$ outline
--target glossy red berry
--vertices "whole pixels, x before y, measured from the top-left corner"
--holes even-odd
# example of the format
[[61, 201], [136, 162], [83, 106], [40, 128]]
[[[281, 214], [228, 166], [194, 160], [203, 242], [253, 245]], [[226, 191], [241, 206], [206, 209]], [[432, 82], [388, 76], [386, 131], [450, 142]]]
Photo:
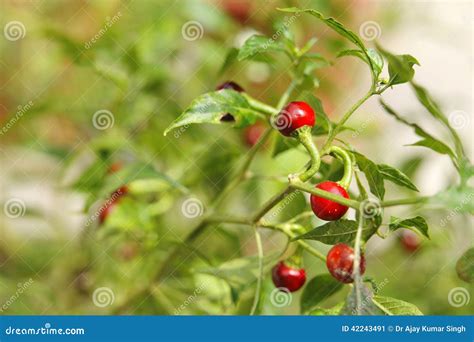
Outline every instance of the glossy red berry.
[[247, 127], [244, 132], [244, 139], [246, 144], [250, 147], [254, 146], [257, 142], [261, 136], [265, 128], [264, 127], [262, 123], [257, 123], [255, 124]]
[[[238, 92], [243, 92], [244, 90], [241, 86], [236, 83], [232, 81], [226, 81], [218, 86], [215, 90], [230, 89], [234, 90]], [[220, 121], [225, 122], [233, 122], [236, 120], [235, 119], [232, 114], [228, 113], [226, 113], [221, 117]]]
[[274, 285], [278, 288], [285, 288], [289, 291], [292, 292], [296, 291], [301, 288], [304, 284], [306, 280], [306, 275], [304, 269], [293, 268], [288, 266], [283, 263], [285, 262], [279, 262], [272, 270], [272, 278]]
[[[311, 195], [310, 200], [312, 209], [316, 216], [322, 220], [331, 221], [337, 220], [341, 218], [347, 211], [348, 207], [330, 200], [320, 197], [316, 195]], [[349, 196], [346, 190], [336, 182], [329, 181], [325, 181], [315, 186], [317, 188], [326, 191], [333, 194], [341, 196], [348, 199]]]
[[300, 101], [295, 102], [291, 102], [277, 115], [273, 124], [280, 132], [282, 134], [286, 136], [291, 136], [292, 133], [299, 128], [306, 126], [313, 127], [315, 123], [315, 115], [314, 111], [308, 103]]
[[[341, 243], [336, 245], [331, 248], [327, 255], [326, 264], [329, 271], [332, 276], [339, 281], [345, 283], [350, 283], [354, 280], [352, 275], [353, 271], [353, 266], [355, 254], [352, 248], [344, 243]], [[361, 255], [360, 264], [360, 275], [364, 274], [365, 270], [365, 259], [364, 255]]]
[[406, 231], [403, 231], [400, 237], [401, 242], [403, 247], [409, 252], [413, 252], [417, 250], [420, 246], [420, 240], [419, 236], [415, 233], [409, 230], [404, 230]]

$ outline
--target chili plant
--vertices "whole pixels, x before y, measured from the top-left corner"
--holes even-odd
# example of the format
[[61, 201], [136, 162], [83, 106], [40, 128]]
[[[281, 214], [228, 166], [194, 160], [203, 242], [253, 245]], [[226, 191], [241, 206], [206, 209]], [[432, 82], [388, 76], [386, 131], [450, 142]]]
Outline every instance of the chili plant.
[[[280, 10], [295, 16], [309, 14], [326, 25], [354, 46], [338, 53], [337, 58], [354, 57], [364, 62], [371, 77], [367, 92], [346, 111], [336, 123], [325, 114], [321, 101], [314, 94], [318, 82], [316, 75], [318, 69], [331, 66], [330, 61], [311, 50], [317, 40], [311, 39], [302, 46], [298, 47], [288, 27], [279, 27], [277, 38], [260, 35], [251, 36], [238, 51], [234, 51], [230, 63], [248, 60], [265, 60], [271, 64], [270, 54], [287, 56], [291, 81], [276, 105], [263, 102], [246, 92], [234, 80], [196, 98], [182, 114], [165, 130], [164, 135], [191, 124], [232, 125], [237, 128], [252, 126], [258, 121], [264, 121], [267, 127], [247, 154], [236, 163], [233, 174], [225, 187], [206, 209], [201, 221], [187, 236], [184, 245], [190, 245], [210, 226], [218, 224], [230, 224], [246, 226], [253, 231], [258, 248], [256, 281], [254, 299], [250, 314], [258, 313], [263, 279], [269, 275], [265, 271], [267, 264], [275, 263], [272, 273], [273, 282], [279, 291], [288, 294], [304, 286], [306, 278], [300, 255], [304, 250], [327, 265], [328, 273], [318, 275], [309, 281], [303, 289], [301, 308], [304, 313], [325, 314], [422, 314], [418, 308], [400, 298], [385, 297], [372, 288], [373, 279], [363, 277], [365, 269], [370, 269], [370, 262], [365, 261], [364, 250], [369, 239], [384, 238], [402, 228], [411, 230], [424, 239], [430, 239], [428, 224], [423, 216], [405, 217], [388, 216], [386, 212], [392, 207], [440, 203], [448, 196], [466, 197], [474, 191], [468, 183], [473, 174], [473, 167], [467, 158], [460, 139], [445, 115], [426, 89], [413, 80], [417, 59], [409, 54], [395, 54], [377, 44], [369, 48], [358, 35], [336, 20], [311, 9], [284, 8]], [[386, 112], [415, 132], [421, 139], [413, 144], [448, 156], [459, 175], [458, 182], [445, 191], [433, 196], [412, 196], [405, 198], [392, 198], [385, 192], [385, 183], [390, 182], [414, 192], [418, 192], [416, 185], [400, 170], [392, 166], [376, 162], [351, 145], [351, 141], [341, 137], [340, 133], [349, 129], [349, 120], [365, 102], [372, 97], [379, 97], [381, 105]], [[304, 169], [286, 175], [286, 186], [249, 214], [240, 216], [230, 214], [225, 209], [226, 201], [252, 174], [249, 170], [259, 150], [273, 140], [273, 155], [302, 146], [307, 153], [308, 162]], [[408, 119], [384, 102], [380, 95], [403, 83], [409, 83], [419, 102], [435, 120], [439, 121], [450, 132], [451, 142], [442, 141]], [[317, 217], [327, 222], [311, 229], [304, 222], [309, 212], [303, 212], [283, 222], [271, 220], [271, 212], [297, 192], [310, 194], [310, 208]], [[281, 253], [280, 262], [263, 254], [261, 229], [269, 229], [287, 236], [289, 242]], [[346, 301], [331, 308], [317, 307], [322, 300], [343, 288], [344, 283], [351, 288]], [[233, 270], [230, 264], [206, 271], [228, 281], [235, 292], [229, 272], [245, 272], [238, 268]], [[329, 163], [321, 160], [328, 157], [333, 158], [343, 166], [338, 180], [332, 182], [334, 172]], [[333, 246], [327, 256], [308, 243], [311, 239]], [[183, 246], [179, 246], [170, 252], [166, 262], [173, 259]], [[325, 137], [325, 142], [318, 146], [315, 142], [315, 137]], [[472, 214], [472, 201], [462, 209]], [[347, 211], [355, 213], [354, 219], [345, 218]], [[354, 182], [358, 191], [348, 190]], [[155, 281], [163, 274], [158, 271]]]

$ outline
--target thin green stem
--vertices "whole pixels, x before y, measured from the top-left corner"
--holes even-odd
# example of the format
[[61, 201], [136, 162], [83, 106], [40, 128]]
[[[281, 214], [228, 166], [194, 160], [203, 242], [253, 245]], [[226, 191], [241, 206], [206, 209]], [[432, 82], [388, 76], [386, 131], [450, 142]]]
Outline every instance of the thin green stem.
[[381, 204], [382, 207], [389, 207], [401, 205], [418, 204], [422, 204], [429, 200], [429, 197], [425, 196], [420, 196], [422, 197], [418, 197], [399, 199], [383, 201]]
[[338, 158], [342, 160], [344, 165], [344, 173], [342, 178], [338, 183], [343, 187], [346, 189], [348, 188], [350, 184], [352, 179], [353, 169], [352, 160], [349, 154], [343, 149], [337, 146], [334, 146], [334, 145], [329, 147], [329, 152], [335, 154]]
[[326, 151], [327, 149], [331, 144], [334, 139], [343, 127], [344, 125], [354, 112], [368, 99], [374, 94], [372, 90], [372, 89], [368, 92], [360, 99], [345, 113], [341, 119], [336, 125], [329, 135], [325, 144], [322, 151]]
[[317, 148], [314, 143], [311, 132], [311, 128], [307, 126], [304, 126], [297, 131], [297, 138], [301, 144], [305, 147], [309, 154], [311, 159], [311, 163], [308, 169], [298, 176], [301, 181], [305, 182], [311, 178], [319, 169], [320, 165], [320, 157], [319, 152]]
[[355, 200], [345, 198], [341, 196], [333, 194], [315, 187], [308, 185], [302, 183], [296, 180], [290, 180], [290, 188], [306, 192], [332, 201], [352, 208], [358, 210], [360, 206], [360, 202]]
[[361, 253], [362, 233], [364, 220], [362, 212], [360, 213], [358, 227], [355, 240], [354, 251], [354, 264], [353, 266], [354, 288], [356, 300], [356, 312], [359, 316], [361, 312], [362, 302], [362, 297], [361, 292], [362, 280], [360, 272]]
[[251, 107], [255, 110], [268, 115], [275, 115], [278, 113], [278, 109], [277, 109], [258, 100], [245, 93], [241, 94], [245, 97]]
[[262, 208], [255, 213], [252, 218], [252, 222], [257, 222], [268, 212], [277, 204], [285, 198], [286, 196], [294, 191], [290, 186], [285, 187], [280, 193], [278, 193], [271, 198], [264, 204]]
[[283, 108], [288, 101], [290, 97], [291, 94], [297, 85], [297, 82], [294, 80], [292, 80], [290, 84], [286, 90], [282, 95], [280, 98], [278, 103], [276, 107], [279, 111]]
[[257, 226], [253, 226], [254, 230], [256, 245], [257, 245], [258, 257], [258, 272], [257, 283], [253, 304], [250, 313], [250, 315], [254, 315], [258, 307], [259, 302], [261, 294], [261, 290], [263, 277], [263, 249], [261, 237], [258, 231], [258, 230]]

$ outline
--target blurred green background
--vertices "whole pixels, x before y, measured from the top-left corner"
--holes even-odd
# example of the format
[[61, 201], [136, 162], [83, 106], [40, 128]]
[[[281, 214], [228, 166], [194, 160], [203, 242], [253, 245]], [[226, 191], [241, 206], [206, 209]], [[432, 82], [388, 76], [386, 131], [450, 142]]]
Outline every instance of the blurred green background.
[[[235, 80], [256, 98], [274, 105], [288, 84], [287, 61], [276, 57], [273, 66], [254, 61], [238, 62], [221, 71], [229, 51], [257, 32], [270, 36], [274, 33], [274, 24], [286, 19], [276, 8], [293, 6], [314, 8], [336, 18], [357, 33], [364, 22], [375, 21], [379, 26], [378, 38], [389, 50], [411, 53], [422, 62], [415, 78], [433, 91], [447, 111], [459, 110], [472, 114], [472, 24], [470, 2], [310, 1], [170, 1], [0, 1], [0, 22], [4, 31], [0, 39], [0, 142], [1, 188], [0, 202], [4, 208], [0, 215], [0, 307], [3, 314], [111, 314], [125, 302], [127, 314], [248, 314], [254, 292], [252, 284], [246, 284], [235, 294], [223, 280], [198, 272], [209, 264], [218, 265], [232, 259], [257, 253], [250, 228], [219, 224], [194, 243], [195, 251], [186, 250], [172, 262], [165, 277], [145, 292], [141, 292], [167, 255], [200, 220], [182, 216], [182, 204], [188, 197], [198, 198], [204, 209], [229, 180], [232, 162], [249, 150], [244, 138], [245, 131], [222, 125], [194, 125], [163, 136], [163, 131], [194, 98], [228, 79]], [[459, 308], [450, 304], [447, 297], [453, 288], [462, 287], [472, 294], [473, 286], [459, 280], [454, 269], [457, 258], [473, 243], [473, 220], [454, 211], [413, 207], [390, 210], [395, 214], [423, 214], [430, 226], [432, 237], [413, 252], [405, 250], [395, 234], [384, 240], [374, 236], [367, 248], [367, 275], [385, 284], [380, 293], [416, 304], [425, 314], [464, 315], [473, 313], [474, 299]], [[374, 100], [363, 107], [350, 123], [358, 134], [347, 138], [373, 160], [398, 166], [413, 178], [423, 194], [433, 194], [452, 183], [456, 175], [447, 158], [419, 148], [402, 146], [414, 142], [412, 132], [385, 115]], [[369, 75], [358, 60], [334, 58], [346, 43], [310, 17], [298, 17], [291, 27], [300, 45], [313, 36], [319, 39], [314, 49], [333, 62], [332, 66], [316, 71], [320, 84], [316, 92], [329, 116], [337, 119], [367, 87]], [[251, 171], [268, 177], [247, 180], [226, 205], [228, 212], [245, 215], [283, 187], [277, 180], [305, 165], [306, 156], [296, 149], [271, 159], [268, 145], [258, 155]], [[88, 221], [110, 192], [127, 182], [130, 191], [103, 226]], [[299, 293], [295, 295], [290, 306], [277, 307], [268, 300], [273, 287], [268, 270], [264, 283], [262, 314], [298, 314]], [[429, 120], [420, 114], [413, 97], [402, 87], [385, 96], [389, 102], [415, 119]], [[286, 239], [275, 232], [263, 232], [265, 254], [280, 253]], [[301, 195], [279, 213], [282, 220], [308, 209], [305, 197]], [[309, 278], [326, 270], [326, 266], [305, 254], [305, 265]], [[472, 157], [472, 115], [460, 132]], [[103, 307], [93, 301], [95, 290], [106, 287], [112, 301]], [[323, 303], [324, 308], [340, 302], [347, 293], [347, 288]], [[409, 195], [398, 187], [389, 188], [390, 199]], [[105, 128], [94, 121], [94, 113], [105, 111]], [[19, 214], [5, 211], [7, 203], [16, 205]], [[109, 173], [115, 162], [124, 166], [119, 172]], [[314, 243], [324, 253], [330, 246]], [[434, 123], [422, 122], [434, 130], [440, 129]], [[188, 23], [194, 23], [193, 31], [185, 31]], [[233, 294], [241, 299], [236, 305]]]

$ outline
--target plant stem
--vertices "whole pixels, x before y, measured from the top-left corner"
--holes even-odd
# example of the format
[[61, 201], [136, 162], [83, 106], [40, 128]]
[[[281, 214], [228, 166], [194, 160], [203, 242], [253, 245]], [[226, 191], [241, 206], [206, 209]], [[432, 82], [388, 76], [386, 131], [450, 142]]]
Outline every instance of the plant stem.
[[263, 276], [263, 249], [261, 237], [258, 231], [257, 225], [256, 227], [254, 224], [253, 228], [254, 228], [255, 239], [257, 247], [258, 253], [258, 271], [257, 284], [253, 303], [252, 308], [250, 312], [250, 315], [254, 315], [258, 307], [259, 301], [261, 294], [261, 288]]
[[360, 272], [361, 250], [361, 244], [363, 225], [364, 220], [363, 213], [359, 213], [359, 220], [358, 227], [355, 240], [354, 251], [355, 252], [353, 266], [354, 288], [355, 293], [356, 297], [356, 311], [357, 315], [361, 315], [361, 308], [362, 304], [361, 295], [361, 291], [362, 281]]
[[251, 107], [257, 111], [261, 112], [268, 115], [275, 115], [278, 113], [278, 109], [277, 109], [258, 100], [245, 93], [241, 94], [245, 97]]
[[422, 197], [415, 197], [411, 198], [399, 199], [384, 201], [381, 204], [382, 207], [389, 207], [401, 205], [417, 204], [421, 204], [429, 200], [429, 197], [425, 196], [420, 196]]
[[305, 147], [311, 158], [311, 163], [309, 168], [300, 175], [299, 174], [299, 178], [303, 183], [312, 178], [311, 177], [319, 170], [320, 164], [320, 157], [319, 152], [316, 146], [315, 146], [311, 132], [311, 128], [307, 126], [304, 126], [297, 131], [297, 138], [301, 144]]
[[322, 151], [326, 151], [327, 149], [331, 144], [334, 139], [343, 127], [344, 125], [353, 113], [368, 99], [374, 94], [372, 90], [372, 89], [368, 92], [360, 99], [344, 114], [342, 118], [336, 125], [329, 135], [325, 144]]
[[268, 212], [277, 204], [286, 197], [286, 196], [294, 191], [290, 186], [287, 186], [286, 188], [279, 193], [275, 195], [269, 200], [264, 204], [264, 206], [253, 215], [252, 222], [257, 222]]
[[304, 184], [296, 180], [297, 181], [293, 180], [289, 183], [291, 188], [310, 193], [323, 198], [328, 199], [337, 203], [359, 210], [360, 202], [355, 200], [348, 199], [338, 195], [336, 195], [309, 185]]
[[341, 159], [342, 159], [344, 166], [344, 173], [342, 178], [338, 183], [343, 187], [346, 189], [348, 188], [351, 182], [352, 178], [353, 168], [352, 164], [352, 160], [348, 153], [343, 149], [337, 146], [330, 146], [329, 148], [329, 152], [334, 154]]

